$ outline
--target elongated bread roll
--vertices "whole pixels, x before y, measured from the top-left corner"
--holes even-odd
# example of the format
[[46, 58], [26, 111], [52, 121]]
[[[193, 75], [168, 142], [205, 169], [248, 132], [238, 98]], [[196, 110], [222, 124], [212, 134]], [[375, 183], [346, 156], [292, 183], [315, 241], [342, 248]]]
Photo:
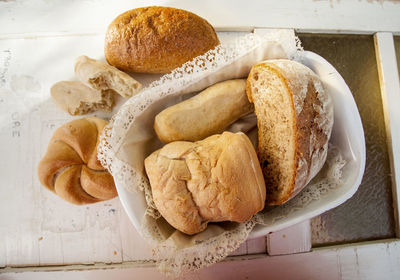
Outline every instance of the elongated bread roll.
[[191, 98], [168, 108], [159, 113], [155, 119], [154, 128], [160, 140], [167, 143], [169, 142], [182, 140], [191, 141], [196, 141], [201, 140], [211, 135], [223, 132], [229, 125], [241, 117], [253, 111], [253, 105], [248, 101], [245, 90], [246, 86], [246, 79], [237, 79], [235, 80], [230, 80], [218, 83], [208, 88]]
[[265, 179], [267, 191], [267, 205], [274, 205], [282, 204], [300, 192], [319, 171], [322, 167], [326, 159], [328, 147], [328, 141], [330, 137], [333, 123], [333, 106], [329, 95], [325, 90], [318, 76], [307, 67], [297, 62], [288, 60], [272, 60], [257, 64], [252, 68], [247, 81], [247, 93], [250, 101], [254, 103], [258, 126], [258, 155]]

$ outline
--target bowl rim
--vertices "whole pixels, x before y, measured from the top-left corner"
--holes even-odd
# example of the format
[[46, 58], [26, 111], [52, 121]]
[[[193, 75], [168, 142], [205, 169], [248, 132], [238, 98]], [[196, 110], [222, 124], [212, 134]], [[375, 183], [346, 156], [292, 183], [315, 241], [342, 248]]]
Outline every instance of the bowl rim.
[[[357, 106], [353, 96], [348, 86], [341, 75], [339, 73], [328, 61], [316, 53], [309, 51], [304, 51], [303, 59], [302, 63], [311, 68], [320, 67], [322, 66], [327, 68], [330, 77], [336, 80], [337, 84], [343, 91], [346, 97], [347, 106], [352, 108], [353, 115], [351, 119], [352, 126], [356, 131], [358, 136], [361, 137], [358, 148], [360, 157], [355, 161], [358, 165], [356, 170], [357, 174], [350, 188], [342, 195], [334, 199], [325, 205], [307, 213], [299, 217], [288, 218], [273, 225], [269, 226], [256, 225], [255, 227], [249, 235], [248, 239], [254, 239], [272, 233], [308, 220], [336, 207], [340, 205], [352, 197], [358, 189], [358, 188], [361, 183], [365, 169], [366, 159], [366, 152], [364, 132], [361, 120]], [[324, 81], [324, 77], [320, 77], [323, 83]], [[355, 145], [352, 141], [349, 145]]]
[[[357, 162], [357, 176], [349, 189], [342, 195], [331, 201], [324, 206], [308, 212], [301, 216], [284, 219], [270, 226], [256, 225], [249, 235], [247, 240], [258, 238], [294, 225], [312, 218], [340, 205], [353, 196], [361, 183], [363, 175], [365, 169], [366, 155], [364, 132], [360, 116], [353, 95], [342, 77], [334, 67], [329, 62], [319, 55], [310, 51], [303, 51], [303, 61], [301, 62], [311, 68], [322, 66], [326, 67], [330, 76], [337, 80], [338, 84], [345, 94], [346, 98], [347, 106], [351, 108], [353, 112], [352, 121], [353, 125], [357, 132], [357, 135], [362, 137], [359, 148], [360, 153], [360, 157]], [[147, 204], [144, 193], [136, 193], [128, 190], [116, 182], [117, 191], [122, 205], [131, 222], [142, 237], [141, 227], [146, 214]], [[324, 82], [323, 76], [321, 79]]]

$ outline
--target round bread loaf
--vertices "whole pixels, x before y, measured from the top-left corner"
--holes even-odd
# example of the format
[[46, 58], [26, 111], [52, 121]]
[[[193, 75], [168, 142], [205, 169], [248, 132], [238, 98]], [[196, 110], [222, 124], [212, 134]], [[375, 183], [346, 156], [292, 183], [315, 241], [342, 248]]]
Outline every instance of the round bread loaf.
[[303, 64], [294, 61], [281, 59], [266, 61], [253, 66], [247, 80], [247, 92], [250, 102], [254, 103], [257, 120], [259, 140], [258, 145], [258, 155], [265, 179], [267, 196], [266, 205], [281, 205], [299, 193], [320, 170], [323, 166], [327, 156], [328, 144], [333, 124], [333, 108], [332, 101], [329, 95], [324, 89], [322, 82], [314, 72]]
[[223, 134], [213, 135], [199, 142], [176, 141], [168, 144], [145, 159], [145, 168], [150, 181], [154, 202], [161, 215], [175, 228], [187, 234], [193, 234], [203, 231], [209, 222], [233, 221], [238, 222], [244, 222], [263, 209], [265, 200], [265, 185], [262, 172], [254, 149], [248, 137], [242, 133], [223, 132]]
[[131, 10], [120, 15], [109, 25], [105, 39], [105, 56], [108, 63], [122, 70], [130, 72], [151, 73], [166, 73], [188, 61], [195, 57], [204, 53], [218, 45], [219, 41], [215, 31], [211, 25], [204, 19], [194, 14], [184, 10], [167, 7], [145, 7]]
[[55, 193], [68, 202], [75, 204], [85, 204], [98, 202], [104, 200], [110, 199], [118, 195], [114, 183], [113, 177], [103, 167], [97, 159], [97, 149], [100, 134], [107, 122], [98, 118], [92, 117], [88, 118], [78, 119], [67, 123], [57, 129], [51, 139], [46, 152], [38, 166], [38, 176], [41, 183], [47, 188]]

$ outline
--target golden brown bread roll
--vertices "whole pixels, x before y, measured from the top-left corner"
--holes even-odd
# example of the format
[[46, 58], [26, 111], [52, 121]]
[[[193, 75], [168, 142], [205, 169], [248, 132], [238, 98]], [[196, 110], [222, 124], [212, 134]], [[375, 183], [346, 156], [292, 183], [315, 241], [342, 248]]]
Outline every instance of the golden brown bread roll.
[[101, 132], [107, 122], [98, 118], [92, 117], [75, 120], [67, 123], [57, 129], [54, 133], [51, 139], [46, 152], [38, 166], [38, 176], [40, 181], [45, 187], [54, 192], [62, 198], [67, 201], [74, 204], [87, 204], [109, 199], [117, 196], [116, 190], [112, 176], [103, 168], [97, 158], [97, 148]]
[[221, 133], [231, 124], [244, 115], [248, 114], [254, 110], [253, 106], [248, 100], [246, 93], [246, 79], [234, 79], [214, 84], [193, 97], [175, 105], [169, 107], [161, 112], [155, 117], [154, 128], [159, 139], [165, 143], [182, 140], [189, 141], [196, 141], [201, 140], [213, 134]]
[[105, 39], [105, 56], [109, 64], [127, 72], [158, 73], [166, 73], [188, 61], [195, 57], [204, 53], [218, 45], [219, 41], [214, 29], [206, 20], [194, 14], [184, 10], [167, 7], [145, 7], [131, 10], [124, 13], [115, 18], [108, 28]]
[[253, 66], [247, 80], [247, 93], [250, 101], [254, 103], [258, 126], [258, 155], [263, 170], [267, 191], [267, 205], [274, 205], [282, 204], [300, 192], [319, 171], [326, 160], [328, 145], [333, 123], [333, 108], [329, 94], [325, 90], [319, 77], [309, 68], [297, 62], [289, 60], [272, 60], [263, 62]]
[[263, 177], [256, 153], [248, 137], [242, 133], [225, 132], [220, 135], [213, 135], [201, 141], [195, 142], [177, 141], [168, 144], [145, 159], [145, 168], [150, 181], [154, 202], [161, 215], [175, 228], [187, 234], [194, 234], [204, 230], [209, 222], [232, 221], [243, 222], [249, 219], [256, 213], [264, 208], [265, 194], [265, 186]]

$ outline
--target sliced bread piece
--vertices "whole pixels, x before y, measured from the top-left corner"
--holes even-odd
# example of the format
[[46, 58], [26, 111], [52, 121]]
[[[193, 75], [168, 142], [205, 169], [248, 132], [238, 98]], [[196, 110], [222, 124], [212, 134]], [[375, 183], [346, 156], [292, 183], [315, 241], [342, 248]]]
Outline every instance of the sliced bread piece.
[[79, 80], [86, 85], [94, 89], [101, 90], [101, 91], [108, 90], [112, 90], [124, 97], [128, 98], [138, 93], [142, 86], [140, 83], [127, 74], [114, 67], [100, 61], [90, 58], [86, 56], [81, 56], [76, 59], [75, 64], [75, 73]]
[[265, 179], [267, 195], [266, 205], [279, 205], [284, 203], [301, 191], [322, 167], [326, 159], [329, 140], [333, 123], [333, 107], [329, 95], [325, 92], [321, 81], [312, 70], [300, 63], [289, 60], [269, 60], [253, 66], [247, 80], [246, 91], [250, 102], [254, 103], [258, 127], [258, 155]]
[[114, 92], [110, 90], [98, 91], [88, 87], [80, 82], [76, 81], [60, 81], [53, 85], [50, 91], [53, 100], [58, 107], [72, 115], [82, 115], [99, 110], [109, 112], [111, 112], [114, 102]]

